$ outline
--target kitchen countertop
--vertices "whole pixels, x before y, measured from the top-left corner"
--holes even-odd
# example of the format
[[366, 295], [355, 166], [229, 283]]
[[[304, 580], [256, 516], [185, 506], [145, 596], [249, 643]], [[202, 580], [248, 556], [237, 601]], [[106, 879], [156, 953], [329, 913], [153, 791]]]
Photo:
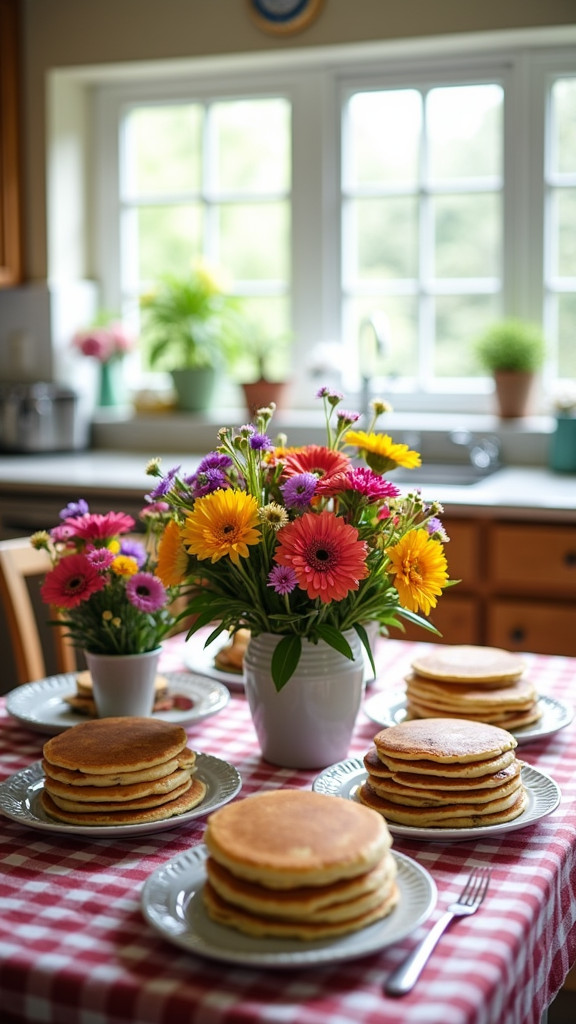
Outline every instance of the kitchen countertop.
[[[0, 499], [15, 494], [45, 496], [51, 494], [69, 500], [112, 492], [116, 503], [123, 497], [134, 498], [145, 495], [154, 485], [154, 479], [145, 473], [149, 457], [142, 453], [92, 450], [86, 452], [15, 455], [0, 456]], [[560, 474], [543, 467], [520, 466], [503, 468], [471, 485], [455, 485], [438, 482], [421, 486], [423, 498], [439, 500], [446, 508], [464, 515], [489, 515], [496, 510], [500, 516], [527, 518], [548, 518], [576, 522], [576, 474]], [[166, 470], [180, 464], [185, 472], [193, 472], [202, 455], [197, 454], [175, 453], [162, 455], [161, 467]], [[403, 481], [399, 486], [406, 492], [408, 486]]]

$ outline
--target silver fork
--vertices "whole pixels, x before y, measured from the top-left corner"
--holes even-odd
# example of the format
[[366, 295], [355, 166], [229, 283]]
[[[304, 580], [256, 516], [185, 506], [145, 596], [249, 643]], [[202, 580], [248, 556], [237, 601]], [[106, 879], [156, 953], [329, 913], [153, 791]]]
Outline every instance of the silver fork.
[[457, 917], [467, 916], [475, 913], [485, 897], [488, 888], [491, 872], [488, 867], [473, 868], [457, 900], [451, 904], [423, 940], [419, 943], [402, 964], [392, 972], [387, 979], [384, 987], [386, 994], [396, 996], [405, 994], [411, 990], [419, 977], [438, 941], [452, 920]]

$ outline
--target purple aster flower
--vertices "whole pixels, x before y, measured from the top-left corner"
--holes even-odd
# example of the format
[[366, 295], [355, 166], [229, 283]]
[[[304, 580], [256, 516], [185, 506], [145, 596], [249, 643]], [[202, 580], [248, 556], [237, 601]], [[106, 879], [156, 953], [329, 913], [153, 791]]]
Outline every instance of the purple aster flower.
[[171, 489], [174, 479], [179, 471], [180, 466], [171, 468], [164, 477], [160, 481], [156, 487], [146, 497], [153, 501], [166, 495]]
[[273, 450], [274, 446], [269, 437], [264, 434], [254, 433], [249, 440], [250, 449], [257, 451], [268, 451]]
[[122, 555], [125, 555], [134, 558], [140, 568], [145, 564], [147, 557], [146, 549], [141, 542], [128, 538], [122, 538], [120, 551]]
[[190, 484], [194, 498], [198, 498], [219, 489], [225, 489], [229, 486], [229, 482], [225, 474], [221, 469], [215, 468], [209, 468], [198, 472], [191, 477], [188, 482]]
[[145, 613], [153, 613], [161, 609], [167, 601], [167, 592], [159, 578], [150, 573], [140, 572], [131, 576], [126, 583], [126, 592], [128, 599], [133, 606]]
[[350, 425], [356, 422], [360, 419], [360, 413], [355, 411], [341, 410], [338, 413], [338, 423], [343, 426]]
[[380, 476], [368, 467], [358, 467], [348, 473], [348, 484], [350, 488], [372, 499], [380, 499], [394, 497], [400, 495], [400, 490], [396, 485]]
[[83, 499], [79, 499], [78, 502], [71, 502], [63, 509], [59, 513], [59, 518], [64, 520], [81, 516], [85, 514], [89, 513], [89, 507], [87, 502]]
[[330, 393], [331, 389], [328, 386], [324, 385], [317, 390], [315, 397], [320, 398], [327, 397]]
[[111, 550], [105, 547], [100, 548], [91, 548], [86, 552], [86, 556], [91, 565], [99, 571], [103, 571], [109, 568], [116, 556]]
[[231, 467], [233, 464], [232, 459], [226, 454], [215, 452], [210, 452], [201, 461], [197, 469], [196, 474], [204, 472], [210, 469], [215, 469], [224, 470]]
[[268, 573], [268, 586], [273, 588], [277, 594], [282, 596], [291, 592], [297, 585], [297, 577], [293, 568], [286, 566], [276, 566]]
[[55, 543], [64, 543], [75, 537], [75, 530], [65, 522], [64, 522], [50, 530], [50, 536]]
[[287, 508], [303, 508], [309, 505], [316, 490], [318, 479], [314, 473], [305, 472], [300, 474], [295, 474], [280, 488]]

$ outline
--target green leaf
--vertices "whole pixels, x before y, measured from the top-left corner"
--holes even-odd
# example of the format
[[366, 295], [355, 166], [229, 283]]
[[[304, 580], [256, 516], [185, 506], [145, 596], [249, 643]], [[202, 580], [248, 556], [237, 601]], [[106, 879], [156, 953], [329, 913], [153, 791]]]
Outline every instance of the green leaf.
[[272, 657], [271, 666], [272, 678], [277, 692], [280, 692], [293, 674], [298, 664], [301, 654], [302, 642], [300, 636], [290, 635], [282, 638], [276, 647]]
[[367, 632], [363, 625], [360, 623], [355, 623], [354, 628], [360, 639], [368, 656], [373, 675], [376, 676], [376, 669], [370, 644]]
[[354, 655], [350, 646], [345, 638], [340, 631], [336, 628], [327, 624], [317, 624], [316, 631], [319, 637], [332, 647], [341, 653], [350, 660], [354, 660]]

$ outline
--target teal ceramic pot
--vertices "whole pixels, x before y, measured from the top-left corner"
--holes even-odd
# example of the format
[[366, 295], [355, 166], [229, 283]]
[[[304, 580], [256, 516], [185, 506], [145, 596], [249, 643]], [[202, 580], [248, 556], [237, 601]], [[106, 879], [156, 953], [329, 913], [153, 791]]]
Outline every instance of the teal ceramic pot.
[[576, 473], [576, 417], [570, 416], [558, 416], [555, 431], [552, 436], [550, 450], [550, 467], [558, 472]]
[[200, 367], [202, 368], [172, 370], [171, 374], [177, 397], [177, 405], [180, 410], [194, 412], [205, 411], [211, 406], [216, 383], [216, 370], [212, 367]]

